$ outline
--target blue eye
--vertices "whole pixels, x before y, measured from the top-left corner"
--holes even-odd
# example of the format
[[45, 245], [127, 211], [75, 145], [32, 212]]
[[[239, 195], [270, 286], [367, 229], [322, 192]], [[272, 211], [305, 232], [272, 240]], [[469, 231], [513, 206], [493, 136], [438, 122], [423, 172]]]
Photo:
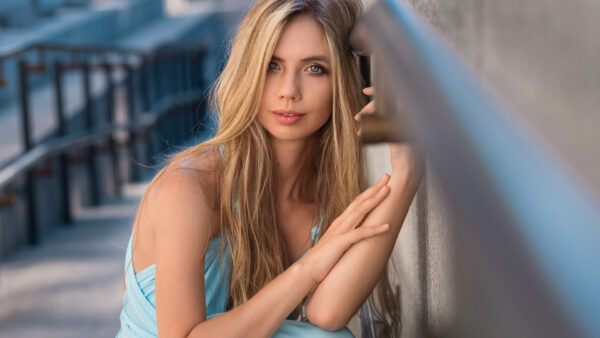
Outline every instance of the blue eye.
[[[310, 73], [317, 74], [322, 74], [327, 73], [326, 69], [324, 67], [317, 64], [313, 64], [306, 68]], [[267, 68], [268, 71], [274, 71], [279, 69], [279, 65], [276, 62], [270, 61]]]
[[318, 65], [312, 65], [307, 68], [310, 72], [317, 73], [325, 73], [325, 69], [322, 66]]

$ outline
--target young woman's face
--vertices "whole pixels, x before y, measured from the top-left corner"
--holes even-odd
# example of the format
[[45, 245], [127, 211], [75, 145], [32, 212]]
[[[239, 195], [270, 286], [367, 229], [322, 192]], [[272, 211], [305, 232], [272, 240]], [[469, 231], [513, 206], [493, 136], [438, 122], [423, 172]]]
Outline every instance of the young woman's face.
[[274, 138], [284, 140], [299, 140], [304, 139], [315, 133], [330, 118], [332, 107], [332, 83], [330, 73], [331, 69], [324, 34], [318, 22], [308, 15], [299, 15], [288, 22], [282, 32], [268, 67], [264, 90], [258, 116], [258, 120]]

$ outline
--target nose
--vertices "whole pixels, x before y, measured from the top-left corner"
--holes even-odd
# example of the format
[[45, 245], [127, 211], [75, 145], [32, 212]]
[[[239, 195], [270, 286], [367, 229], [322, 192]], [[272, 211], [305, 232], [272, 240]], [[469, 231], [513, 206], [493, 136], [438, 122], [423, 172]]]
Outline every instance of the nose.
[[300, 100], [301, 96], [301, 93], [299, 81], [299, 77], [295, 73], [290, 71], [285, 74], [281, 79], [280, 84], [279, 82], [278, 96], [280, 99], [296, 101]]

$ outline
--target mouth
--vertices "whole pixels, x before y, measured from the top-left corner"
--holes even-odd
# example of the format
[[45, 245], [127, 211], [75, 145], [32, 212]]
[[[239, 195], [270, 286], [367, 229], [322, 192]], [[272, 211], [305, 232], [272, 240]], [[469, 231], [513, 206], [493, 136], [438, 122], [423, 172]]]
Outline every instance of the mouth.
[[275, 116], [275, 117], [280, 123], [289, 125], [298, 122], [305, 114], [300, 113], [292, 110], [277, 110], [272, 112]]

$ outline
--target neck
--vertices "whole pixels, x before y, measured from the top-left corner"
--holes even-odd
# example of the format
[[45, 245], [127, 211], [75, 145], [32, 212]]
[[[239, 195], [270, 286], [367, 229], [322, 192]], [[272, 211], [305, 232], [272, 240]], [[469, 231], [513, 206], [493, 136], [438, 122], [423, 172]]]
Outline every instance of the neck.
[[310, 170], [313, 159], [314, 148], [316, 145], [316, 138], [312, 137], [304, 140], [287, 141], [270, 139], [271, 146], [273, 150], [275, 162], [275, 168], [278, 178], [278, 182], [276, 182], [276, 188], [278, 192], [279, 199], [283, 201], [288, 200], [304, 200], [311, 197], [306, 196], [310, 180]]

